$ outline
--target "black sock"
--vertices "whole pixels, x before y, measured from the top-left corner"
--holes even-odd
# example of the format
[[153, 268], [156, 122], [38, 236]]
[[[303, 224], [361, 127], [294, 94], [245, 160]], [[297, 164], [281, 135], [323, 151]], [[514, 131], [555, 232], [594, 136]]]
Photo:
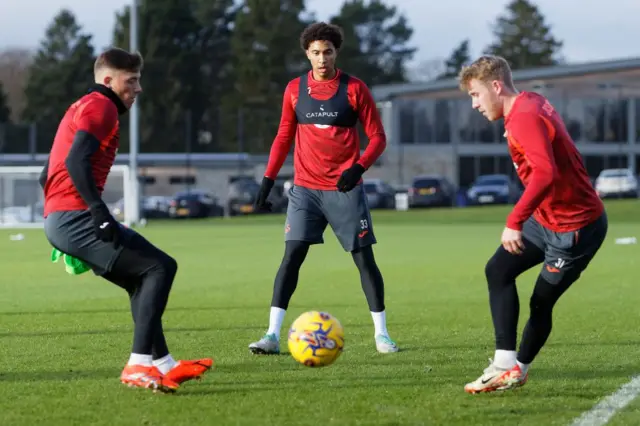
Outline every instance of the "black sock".
[[381, 312], [385, 310], [384, 297], [384, 283], [382, 275], [376, 263], [372, 247], [367, 246], [351, 252], [353, 259], [359, 271], [361, 279], [361, 284], [367, 300], [369, 308], [371, 312]]
[[280, 308], [286, 310], [297, 285], [299, 275], [299, 271], [306, 257], [310, 246], [309, 243], [302, 241], [287, 241], [285, 244], [285, 253], [275, 279], [271, 306]]
[[515, 280], [523, 272], [540, 263], [544, 260], [544, 253], [530, 242], [525, 241], [525, 251], [520, 255], [512, 255], [500, 246], [486, 265], [485, 273], [488, 284], [490, 308], [495, 332], [495, 345], [497, 350], [516, 351], [517, 329], [519, 314], [519, 300]]

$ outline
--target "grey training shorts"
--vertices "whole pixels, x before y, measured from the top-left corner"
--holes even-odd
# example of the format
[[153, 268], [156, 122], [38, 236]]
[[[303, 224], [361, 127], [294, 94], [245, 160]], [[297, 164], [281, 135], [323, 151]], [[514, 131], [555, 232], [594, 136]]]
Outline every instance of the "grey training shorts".
[[289, 192], [289, 200], [285, 228], [285, 241], [304, 241], [313, 244], [320, 244], [324, 242], [323, 235], [328, 223], [331, 227], [334, 233], [345, 251], [353, 251], [376, 243], [369, 209], [363, 185], [359, 184], [351, 191], [344, 193], [334, 190], [316, 190], [294, 185]]

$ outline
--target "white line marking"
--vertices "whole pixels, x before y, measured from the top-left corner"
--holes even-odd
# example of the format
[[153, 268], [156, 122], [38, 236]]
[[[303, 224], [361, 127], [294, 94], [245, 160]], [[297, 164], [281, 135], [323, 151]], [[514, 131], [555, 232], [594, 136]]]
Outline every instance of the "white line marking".
[[621, 410], [635, 399], [640, 393], [640, 376], [635, 376], [632, 380], [624, 385], [617, 391], [598, 403], [590, 410], [584, 413], [573, 422], [571, 426], [601, 426], [606, 424], [617, 412]]

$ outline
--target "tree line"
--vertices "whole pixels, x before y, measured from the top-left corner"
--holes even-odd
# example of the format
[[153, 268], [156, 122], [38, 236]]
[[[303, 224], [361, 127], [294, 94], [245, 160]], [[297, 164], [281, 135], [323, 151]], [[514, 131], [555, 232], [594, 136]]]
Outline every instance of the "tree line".
[[[140, 108], [141, 152], [267, 152], [278, 127], [283, 91], [288, 81], [308, 69], [308, 62], [300, 49], [298, 36], [305, 27], [316, 20], [313, 12], [307, 9], [303, 0], [141, 0], [138, 12], [139, 32], [139, 49], [145, 60]], [[84, 94], [93, 80], [92, 69], [96, 54], [91, 37], [68, 9], [63, 9], [52, 19], [36, 52], [15, 50], [0, 53], [0, 123], [36, 123], [38, 152], [49, 150], [59, 120], [70, 103]], [[411, 41], [413, 30], [404, 15], [383, 0], [345, 0], [341, 8], [327, 21], [342, 26], [346, 37], [337, 65], [371, 85], [408, 82], [411, 78], [408, 66], [416, 51]], [[553, 37], [539, 9], [529, 0], [513, 0], [493, 25], [495, 41], [483, 51], [507, 57], [514, 69], [551, 65], [559, 62], [562, 43]], [[462, 66], [470, 61], [469, 40], [463, 40], [441, 65], [442, 72], [430, 77], [438, 79], [454, 77]], [[129, 5], [117, 13], [112, 45], [129, 49], [129, 26], [131, 10]], [[128, 132], [121, 132], [121, 152], [128, 151]], [[29, 140], [23, 134], [13, 136], [23, 147]], [[0, 152], [5, 152], [1, 144], [12, 138], [0, 136]], [[124, 115], [121, 125], [126, 129], [128, 117]]]

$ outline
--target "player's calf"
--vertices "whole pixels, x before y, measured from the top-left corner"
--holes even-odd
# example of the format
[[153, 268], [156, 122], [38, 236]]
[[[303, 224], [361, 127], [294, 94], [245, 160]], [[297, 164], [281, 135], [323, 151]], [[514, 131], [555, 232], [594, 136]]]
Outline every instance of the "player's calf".
[[285, 244], [285, 252], [277, 274], [274, 283], [269, 320], [269, 328], [263, 337], [259, 340], [249, 344], [250, 353], [263, 355], [268, 354], [280, 354], [279, 339], [283, 321], [291, 298], [297, 286], [300, 269], [305, 259], [310, 247], [310, 243], [305, 241], [289, 240]]
[[361, 279], [361, 285], [369, 307], [374, 325], [374, 332], [376, 348], [379, 353], [393, 353], [398, 352], [398, 346], [389, 336], [386, 321], [386, 314], [384, 300], [384, 281], [381, 273], [377, 265], [371, 244], [352, 251], [352, 257], [359, 271]]

